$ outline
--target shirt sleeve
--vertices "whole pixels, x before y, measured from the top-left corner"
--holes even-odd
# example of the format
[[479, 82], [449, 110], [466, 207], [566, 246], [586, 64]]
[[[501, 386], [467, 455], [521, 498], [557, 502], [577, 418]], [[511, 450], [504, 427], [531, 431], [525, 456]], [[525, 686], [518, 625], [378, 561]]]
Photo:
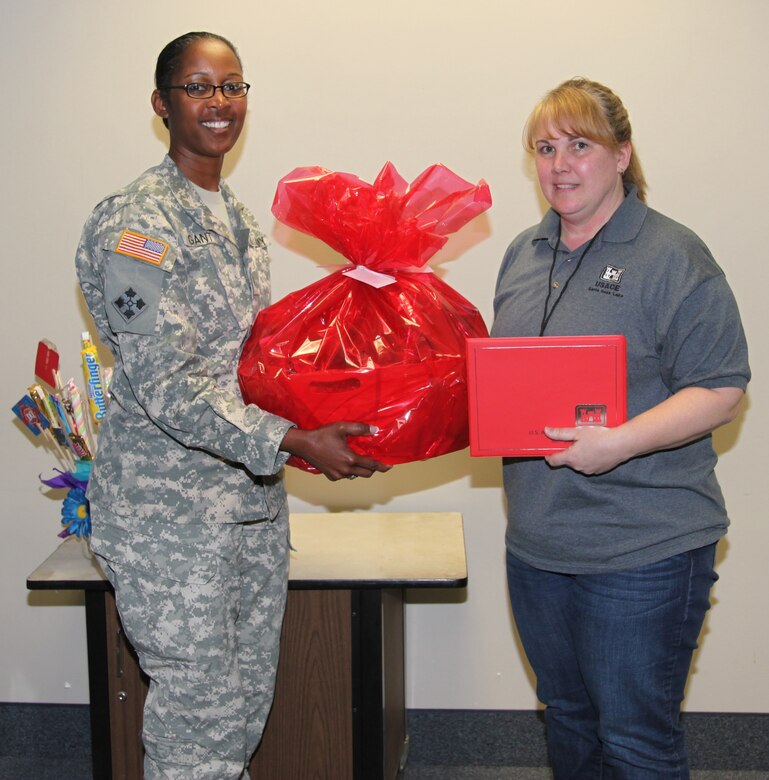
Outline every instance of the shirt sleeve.
[[736, 300], [723, 274], [718, 274], [703, 281], [682, 301], [675, 314], [663, 344], [660, 362], [662, 378], [673, 393], [689, 386], [696, 386], [712, 388], [733, 387], [746, 388], [751, 376], [749, 365], [747, 344]]
[[[113, 401], [148, 418], [157, 429], [187, 448], [205, 451], [218, 458], [243, 465], [254, 475], [275, 474], [289, 457], [278, 449], [291, 422], [242, 401], [237, 382], [237, 364], [244, 333], [225, 290], [203, 282], [177, 238], [178, 231], [160, 207], [153, 209], [146, 203], [140, 208], [123, 208], [93, 223], [78, 254], [78, 265], [89, 269], [80, 275], [84, 293], [103, 339], [115, 353], [116, 367], [112, 390]], [[243, 284], [247, 290], [249, 282], [244, 276]]]

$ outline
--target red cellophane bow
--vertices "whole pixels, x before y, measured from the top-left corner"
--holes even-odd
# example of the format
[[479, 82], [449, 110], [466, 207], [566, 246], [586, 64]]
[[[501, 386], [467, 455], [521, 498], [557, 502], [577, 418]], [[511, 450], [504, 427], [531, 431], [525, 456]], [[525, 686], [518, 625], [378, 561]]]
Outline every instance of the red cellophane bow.
[[[352, 449], [390, 464], [421, 460], [461, 449], [468, 445], [465, 338], [488, 335], [480, 313], [467, 300], [423, 266], [447, 242], [447, 237], [492, 205], [487, 183], [470, 184], [440, 164], [429, 167], [409, 185], [388, 162], [371, 185], [348, 173], [332, 172], [319, 167], [297, 168], [279, 182], [272, 209], [277, 219], [295, 229], [321, 239], [353, 263], [261, 310], [241, 356], [239, 377], [244, 399], [308, 429], [337, 420], [363, 421], [380, 429], [375, 436], [350, 438]], [[294, 456], [289, 462], [308, 471], [316, 470]]]

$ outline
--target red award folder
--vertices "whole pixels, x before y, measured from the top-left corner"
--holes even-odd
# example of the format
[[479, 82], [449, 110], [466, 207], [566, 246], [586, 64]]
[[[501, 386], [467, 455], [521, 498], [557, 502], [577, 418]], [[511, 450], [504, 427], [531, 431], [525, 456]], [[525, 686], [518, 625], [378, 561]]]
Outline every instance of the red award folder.
[[619, 335], [595, 336], [496, 338], [472, 338], [467, 340], [469, 418], [471, 456], [535, 457], [551, 454], [569, 446], [571, 442], [555, 442], [543, 433], [543, 427], [573, 427], [587, 425], [616, 426], [626, 421], [626, 337]]

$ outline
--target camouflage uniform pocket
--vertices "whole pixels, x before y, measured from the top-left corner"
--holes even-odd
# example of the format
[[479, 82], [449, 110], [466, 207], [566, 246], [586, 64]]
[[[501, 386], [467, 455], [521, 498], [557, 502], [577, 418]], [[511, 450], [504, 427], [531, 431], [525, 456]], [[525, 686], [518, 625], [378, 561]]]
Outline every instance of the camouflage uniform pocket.
[[174, 741], [144, 733], [144, 740], [145, 750], [150, 761], [160, 766], [166, 767], [176, 765], [186, 767], [196, 767], [204, 764], [210, 753], [209, 749], [190, 741]]
[[109, 563], [117, 571], [128, 568], [137, 573], [143, 573], [153, 579], [158, 578], [193, 585], [205, 585], [215, 578], [219, 570], [218, 556], [209, 544], [208, 527], [196, 524], [136, 523], [142, 530], [106, 522], [102, 519], [97, 525], [90, 545], [94, 552]]

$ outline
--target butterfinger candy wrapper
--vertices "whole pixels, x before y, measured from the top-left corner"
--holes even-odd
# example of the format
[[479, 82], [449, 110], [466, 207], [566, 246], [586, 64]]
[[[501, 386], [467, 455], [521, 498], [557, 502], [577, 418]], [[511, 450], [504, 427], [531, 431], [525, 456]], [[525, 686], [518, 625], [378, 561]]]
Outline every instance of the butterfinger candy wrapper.
[[98, 352], [96, 348], [91, 342], [90, 333], [86, 331], [82, 335], [82, 346], [81, 355], [91, 417], [97, 428], [106, 413], [107, 405], [107, 395], [104, 385]]

